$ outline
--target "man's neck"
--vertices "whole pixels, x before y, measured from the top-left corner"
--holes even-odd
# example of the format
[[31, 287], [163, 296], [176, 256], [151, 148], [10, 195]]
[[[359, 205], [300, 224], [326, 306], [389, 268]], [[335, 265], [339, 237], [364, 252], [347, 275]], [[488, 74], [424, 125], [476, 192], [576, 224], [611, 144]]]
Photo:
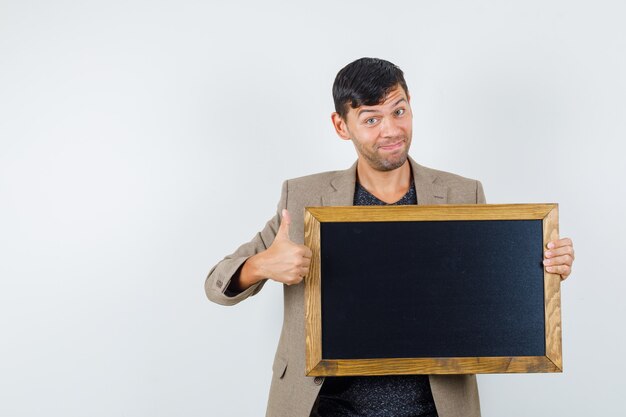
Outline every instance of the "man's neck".
[[366, 162], [359, 158], [357, 166], [357, 177], [360, 184], [373, 195], [379, 199], [387, 203], [394, 203], [404, 196], [408, 192], [411, 182], [411, 167], [408, 159], [402, 166], [394, 170], [388, 171], [379, 171], [374, 169]]

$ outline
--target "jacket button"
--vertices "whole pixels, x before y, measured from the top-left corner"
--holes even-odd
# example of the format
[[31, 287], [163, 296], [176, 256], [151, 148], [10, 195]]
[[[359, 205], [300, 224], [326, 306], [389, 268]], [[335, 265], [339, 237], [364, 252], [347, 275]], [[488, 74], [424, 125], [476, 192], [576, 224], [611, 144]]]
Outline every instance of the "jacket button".
[[324, 379], [323, 377], [315, 377], [314, 379], [314, 383], [317, 385], [321, 385], [323, 383]]

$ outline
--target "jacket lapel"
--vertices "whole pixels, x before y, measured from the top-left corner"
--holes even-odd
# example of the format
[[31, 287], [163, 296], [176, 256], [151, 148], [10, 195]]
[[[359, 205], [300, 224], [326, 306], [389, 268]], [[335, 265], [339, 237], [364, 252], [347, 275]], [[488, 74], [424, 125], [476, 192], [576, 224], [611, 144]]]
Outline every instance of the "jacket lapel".
[[342, 171], [338, 171], [330, 183], [328, 192], [322, 196], [322, 206], [349, 206], [353, 205], [356, 179], [356, 171], [357, 163], [355, 162], [349, 169]]
[[424, 167], [416, 163], [413, 159], [409, 157], [409, 160], [411, 164], [416, 192], [418, 205], [426, 205], [447, 204], [447, 187], [436, 184], [437, 177]]

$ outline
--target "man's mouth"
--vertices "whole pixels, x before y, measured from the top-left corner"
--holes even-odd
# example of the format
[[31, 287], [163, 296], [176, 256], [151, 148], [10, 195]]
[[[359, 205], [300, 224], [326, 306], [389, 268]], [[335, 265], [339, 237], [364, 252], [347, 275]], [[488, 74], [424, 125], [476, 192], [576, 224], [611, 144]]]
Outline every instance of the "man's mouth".
[[378, 148], [384, 151], [393, 151], [402, 147], [404, 143], [404, 140], [400, 140], [387, 144], [378, 146], [380, 147]]

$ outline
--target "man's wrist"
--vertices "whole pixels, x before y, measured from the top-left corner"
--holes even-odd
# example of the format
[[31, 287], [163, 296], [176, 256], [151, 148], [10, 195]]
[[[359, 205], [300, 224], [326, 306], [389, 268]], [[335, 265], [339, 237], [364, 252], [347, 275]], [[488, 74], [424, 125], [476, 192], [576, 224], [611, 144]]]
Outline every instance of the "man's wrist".
[[263, 278], [260, 273], [259, 262], [261, 254], [256, 254], [246, 260], [240, 269], [238, 276], [232, 278], [236, 278], [234, 287], [239, 291], [243, 291], [262, 280]]

